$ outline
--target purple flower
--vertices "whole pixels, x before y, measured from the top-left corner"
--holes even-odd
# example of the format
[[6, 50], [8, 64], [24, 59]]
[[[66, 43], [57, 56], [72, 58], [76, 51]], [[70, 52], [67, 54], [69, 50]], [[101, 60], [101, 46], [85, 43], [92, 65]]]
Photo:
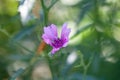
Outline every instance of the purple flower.
[[66, 47], [68, 43], [69, 39], [69, 34], [71, 30], [68, 28], [67, 29], [67, 25], [65, 22], [62, 27], [61, 35], [59, 39], [58, 34], [58, 33], [56, 25], [52, 24], [50, 26], [46, 27], [44, 27], [44, 34], [42, 36], [43, 40], [48, 44], [53, 47], [52, 51], [50, 52], [53, 54], [61, 48], [64, 47]]

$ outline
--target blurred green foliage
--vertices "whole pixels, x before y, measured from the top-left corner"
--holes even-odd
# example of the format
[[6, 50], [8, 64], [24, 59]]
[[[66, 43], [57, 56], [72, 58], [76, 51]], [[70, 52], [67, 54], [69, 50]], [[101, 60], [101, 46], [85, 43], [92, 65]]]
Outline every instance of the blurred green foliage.
[[[36, 0], [33, 7], [29, 12], [32, 16], [29, 21], [24, 25], [21, 20], [20, 12], [18, 12], [18, 7], [23, 4], [16, 0], [0, 0], [0, 80], [10, 79], [11, 80], [15, 80], [16, 77], [19, 80], [83, 80], [81, 79], [88, 80], [120, 80], [119, 73], [120, 75], [120, 69], [119, 71], [120, 63], [120, 8], [120, 0], [70, 0], [72, 1], [66, 0]], [[60, 29], [61, 27], [59, 26], [65, 22], [68, 22], [68, 27], [70, 27], [72, 31], [71, 32], [70, 41], [67, 47], [62, 49], [54, 55], [50, 57], [49, 54], [51, 47], [47, 45], [43, 51], [40, 55], [36, 55], [36, 53], [40, 43], [42, 42], [41, 36], [43, 32], [43, 27], [52, 23], [56, 24]], [[33, 77], [34, 72], [38, 65], [46, 66], [47, 63], [48, 68], [46, 69], [42, 69], [43, 73], [46, 77], [39, 77], [44, 75], [40, 73]], [[75, 58], [72, 63], [68, 62]], [[45, 73], [43, 72], [48, 69], [49, 71]], [[47, 73], [52, 76], [48, 77]], [[22, 3], [26, 2], [24, 0], [20, 0], [24, 2]], [[72, 58], [69, 57], [72, 55]], [[74, 2], [79, 1], [76, 3]]]
[[1, 4], [0, 9], [0, 14], [2, 15], [6, 15], [13, 16], [17, 14], [18, 2], [15, 0], [8, 0], [10, 1], [6, 0], [0, 0], [0, 6]]

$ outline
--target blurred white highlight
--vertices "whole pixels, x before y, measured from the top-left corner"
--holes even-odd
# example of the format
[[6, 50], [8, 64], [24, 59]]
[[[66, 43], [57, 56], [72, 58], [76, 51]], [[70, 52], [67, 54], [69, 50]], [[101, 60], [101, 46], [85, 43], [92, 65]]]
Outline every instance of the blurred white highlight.
[[67, 63], [70, 64], [74, 63], [76, 61], [77, 57], [77, 53], [76, 52], [72, 52], [68, 57], [67, 59]]
[[116, 40], [120, 42], [120, 28], [115, 26], [115, 27], [112, 28], [113, 32], [113, 36]]
[[114, 3], [120, 0], [106, 0], [107, 3]]
[[68, 5], [74, 5], [81, 1], [82, 0], [60, 0], [63, 4]]
[[30, 18], [29, 13], [31, 10], [35, 1], [36, 0], [25, 0], [23, 4], [19, 6], [18, 11], [20, 12], [21, 20], [23, 24], [27, 22]]

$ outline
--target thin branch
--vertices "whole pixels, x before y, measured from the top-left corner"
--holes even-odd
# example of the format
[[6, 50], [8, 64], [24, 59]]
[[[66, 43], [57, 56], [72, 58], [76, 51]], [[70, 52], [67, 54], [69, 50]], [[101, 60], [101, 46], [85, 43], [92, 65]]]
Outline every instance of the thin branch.
[[50, 10], [51, 8], [52, 7], [53, 7], [56, 2], [60, 0], [54, 0], [56, 1], [52, 1], [51, 5], [46, 9]]

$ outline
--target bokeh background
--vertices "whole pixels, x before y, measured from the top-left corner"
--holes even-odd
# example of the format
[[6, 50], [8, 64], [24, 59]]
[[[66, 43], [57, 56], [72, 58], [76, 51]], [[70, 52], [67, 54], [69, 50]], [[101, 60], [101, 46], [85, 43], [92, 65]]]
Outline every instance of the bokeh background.
[[[0, 0], [0, 80], [120, 80], [120, 0]], [[61, 29], [63, 23], [67, 22], [69, 28], [71, 28], [70, 38], [69, 45], [65, 48], [63, 48], [54, 55], [52, 56], [49, 55], [52, 48], [48, 45], [44, 44], [41, 37], [43, 33], [43, 27], [52, 24], [58, 25], [58, 29]], [[47, 9], [44, 9], [41, 1], [45, 2], [44, 3], [45, 7], [51, 6], [49, 11], [48, 16], [45, 17], [46, 14], [43, 12]], [[48, 18], [47, 23], [44, 22], [46, 17]]]

